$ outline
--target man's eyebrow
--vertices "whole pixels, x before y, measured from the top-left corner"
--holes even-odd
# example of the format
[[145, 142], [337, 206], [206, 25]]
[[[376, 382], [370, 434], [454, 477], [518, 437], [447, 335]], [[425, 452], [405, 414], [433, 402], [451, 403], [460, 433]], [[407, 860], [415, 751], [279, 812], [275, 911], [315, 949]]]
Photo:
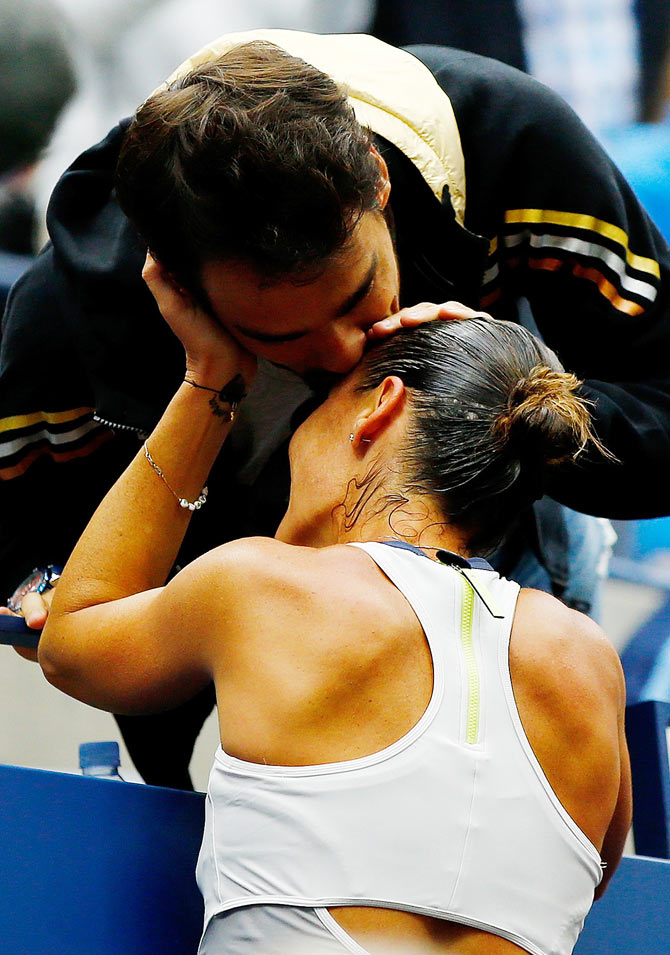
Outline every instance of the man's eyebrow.
[[[377, 270], [378, 262], [378, 254], [374, 251], [370, 266], [359, 286], [336, 310], [335, 317], [341, 317], [352, 311], [359, 302], [363, 300], [370, 290]], [[247, 337], [257, 341], [268, 343], [282, 343], [297, 340], [309, 334], [312, 329], [298, 330], [293, 332], [277, 333], [266, 332], [252, 329], [236, 322], [235, 327]]]

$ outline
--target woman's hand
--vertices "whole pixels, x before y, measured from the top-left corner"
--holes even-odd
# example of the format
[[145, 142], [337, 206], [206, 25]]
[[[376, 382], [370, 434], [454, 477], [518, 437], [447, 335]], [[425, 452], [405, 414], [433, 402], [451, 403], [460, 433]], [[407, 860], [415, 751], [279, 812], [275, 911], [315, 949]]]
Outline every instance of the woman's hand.
[[174, 280], [148, 252], [142, 275], [168, 325], [183, 344], [186, 354], [186, 369], [188, 377], [199, 384], [218, 390], [240, 373], [248, 389], [255, 376], [257, 362], [255, 356], [243, 349], [222, 325], [198, 306], [189, 293], [178, 287]]
[[453, 321], [477, 317], [490, 317], [485, 312], [476, 311], [458, 302], [450, 301], [442, 304], [437, 304], [424, 302], [411, 307], [407, 307], [388, 317], [375, 323], [367, 332], [367, 337], [372, 340], [376, 340], [388, 337], [402, 328], [409, 328], [416, 327], [427, 322], [438, 320]]

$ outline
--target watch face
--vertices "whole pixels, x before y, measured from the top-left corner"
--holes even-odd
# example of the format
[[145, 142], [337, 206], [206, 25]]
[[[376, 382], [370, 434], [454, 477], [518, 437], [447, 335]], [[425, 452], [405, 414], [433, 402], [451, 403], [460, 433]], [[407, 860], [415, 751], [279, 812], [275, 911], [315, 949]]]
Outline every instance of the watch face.
[[29, 574], [16, 589], [9, 599], [7, 603], [8, 608], [15, 612], [19, 612], [21, 607], [21, 601], [26, 594], [36, 592], [42, 592], [48, 582], [50, 574], [48, 569], [37, 568]]

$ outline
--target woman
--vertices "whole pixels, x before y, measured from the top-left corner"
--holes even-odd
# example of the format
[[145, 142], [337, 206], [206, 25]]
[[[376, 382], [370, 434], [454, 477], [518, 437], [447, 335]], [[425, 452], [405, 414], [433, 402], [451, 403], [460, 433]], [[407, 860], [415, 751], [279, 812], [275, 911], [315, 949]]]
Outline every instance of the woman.
[[144, 712], [174, 705], [215, 680], [222, 737], [210, 778], [206, 826], [197, 873], [206, 908], [201, 955], [325, 953], [570, 953], [589, 907], [618, 862], [630, 820], [630, 781], [623, 727], [624, 689], [618, 657], [595, 624], [546, 595], [501, 579], [475, 556], [496, 545], [551, 471], [591, 442], [587, 411], [552, 354], [520, 327], [481, 317], [405, 331], [377, 346], [296, 432], [291, 444], [292, 491], [288, 509], [275, 538], [231, 542], [199, 558], [163, 586], [192, 513], [206, 505], [205, 478], [231, 427], [238, 401], [254, 375], [254, 360], [200, 311], [186, 306], [151, 262], [145, 275], [162, 311], [186, 347], [186, 377], [147, 444], [103, 501], [65, 567], [40, 644], [39, 660], [48, 679], [68, 694], [112, 712]]

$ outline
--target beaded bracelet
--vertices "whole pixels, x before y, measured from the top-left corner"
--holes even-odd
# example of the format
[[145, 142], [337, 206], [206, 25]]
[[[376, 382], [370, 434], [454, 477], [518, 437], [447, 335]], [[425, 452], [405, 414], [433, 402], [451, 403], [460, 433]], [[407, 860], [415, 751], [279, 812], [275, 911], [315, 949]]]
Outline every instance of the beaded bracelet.
[[145, 457], [149, 464], [158, 475], [172, 494], [176, 499], [182, 508], [187, 508], [191, 511], [198, 510], [206, 503], [208, 492], [207, 486], [203, 487], [200, 495], [195, 501], [190, 502], [185, 498], [181, 497], [175, 492], [166, 479], [162, 470], [154, 461], [149, 451], [146, 440], [143, 445]]

